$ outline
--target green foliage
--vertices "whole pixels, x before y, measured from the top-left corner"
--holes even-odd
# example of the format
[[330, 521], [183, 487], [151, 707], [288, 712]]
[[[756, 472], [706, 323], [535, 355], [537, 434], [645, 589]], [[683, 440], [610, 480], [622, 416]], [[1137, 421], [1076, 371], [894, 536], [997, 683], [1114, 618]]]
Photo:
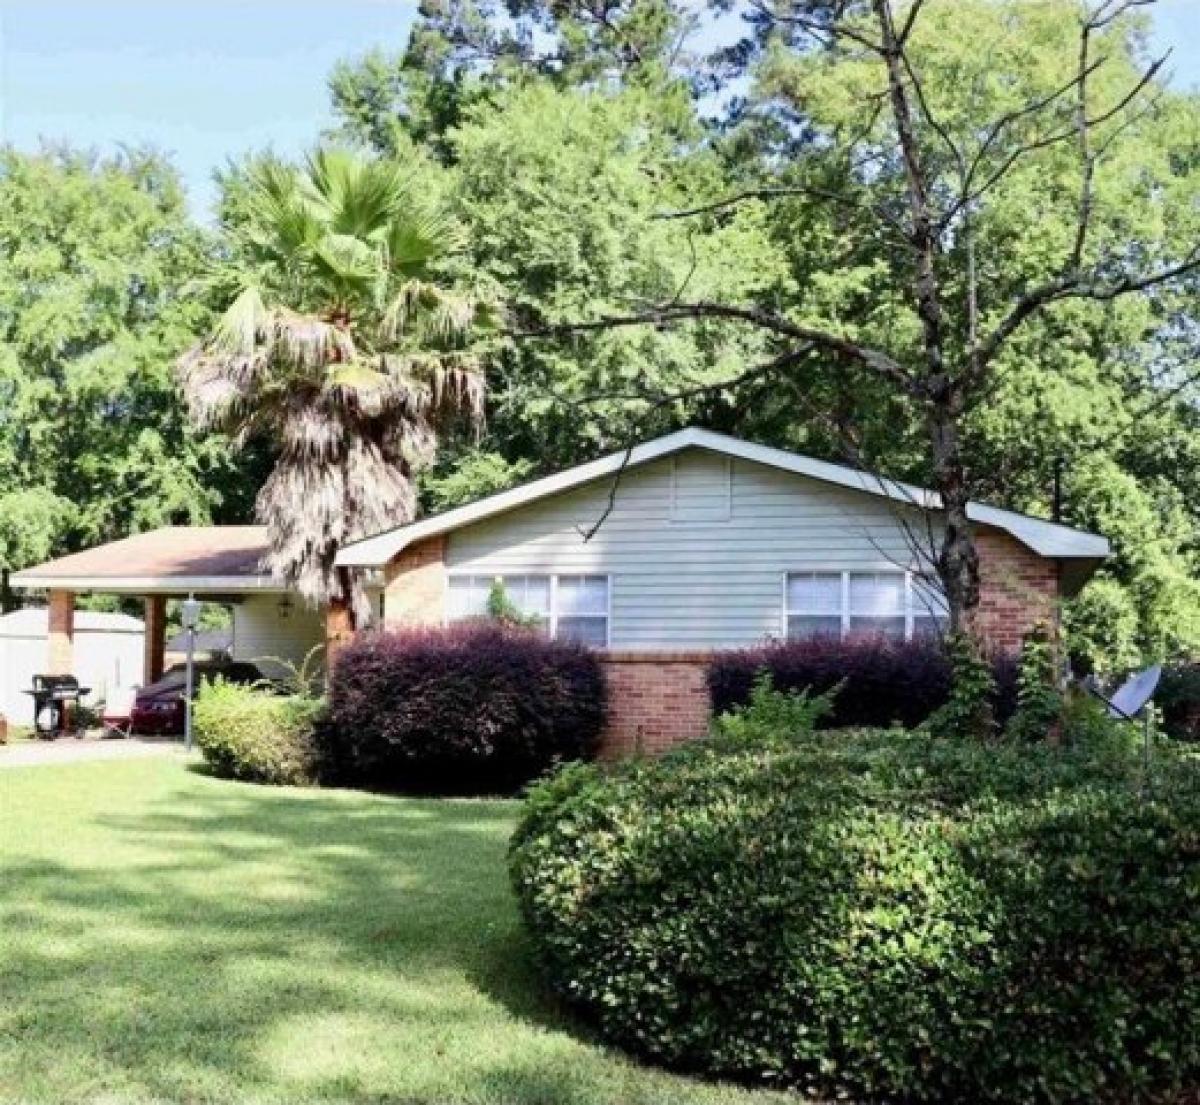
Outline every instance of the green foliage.
[[1200, 740], [1200, 664], [1192, 662], [1174, 664], [1164, 668], [1153, 702], [1161, 713], [1164, 731], [1174, 739], [1194, 742]]
[[32, 153], [0, 149], [0, 409], [1, 556], [6, 567], [21, 568], [46, 556], [167, 523], [208, 522], [214, 512], [236, 512], [247, 499], [247, 480], [231, 466], [229, 444], [218, 437], [201, 438], [191, 431], [171, 377], [171, 364], [211, 316], [204, 298], [184, 291], [211, 258], [209, 236], [190, 223], [175, 171], [159, 155], [131, 151], [110, 159], [59, 148]]
[[442, 463], [425, 475], [422, 481], [423, 498], [432, 513], [439, 513], [507, 489], [528, 480], [535, 470], [531, 459], [520, 459], [510, 462], [499, 453], [476, 448], [468, 448], [452, 458], [451, 463]]
[[[718, 188], [723, 170], [710, 155], [688, 156], [660, 117], [658, 100], [638, 89], [618, 93], [566, 91], [535, 83], [516, 87], [471, 109], [452, 137], [456, 162], [452, 199], [472, 234], [472, 265], [502, 288], [516, 330], [534, 330], [628, 311], [630, 303], [668, 300], [686, 286], [687, 297], [752, 300], [765, 294], [783, 274], [782, 259], [769, 239], [764, 206], [751, 203], [715, 225], [694, 227], [655, 217], [695, 192]], [[655, 405], [658, 396], [739, 375], [766, 352], [762, 338], [743, 327], [709, 321], [686, 329], [659, 330], [636, 327], [577, 335], [552, 335], [506, 344], [492, 372], [487, 447], [510, 460], [531, 460], [540, 471], [564, 467], [622, 443], [634, 424], [639, 435], [651, 436], [696, 419], [732, 428], [739, 419], [732, 394], [723, 388], [691, 400]]]
[[13, 570], [36, 563], [47, 558], [64, 526], [69, 524], [72, 505], [48, 489], [22, 489], [0, 495], [0, 567], [6, 570]]
[[950, 698], [934, 712], [925, 723], [931, 733], [942, 739], [969, 738], [984, 741], [995, 734], [995, 721], [992, 703], [996, 695], [996, 685], [992, 666], [982, 654], [977, 643], [967, 634], [955, 634], [948, 639], [947, 648], [951, 661], [952, 677]]
[[1063, 710], [1063, 696], [1059, 688], [1060, 675], [1055, 644], [1044, 626], [1037, 626], [1027, 636], [1023, 644], [1018, 667], [1017, 688], [1017, 707], [1005, 730], [1005, 735], [1014, 740], [1026, 742], [1047, 739], [1060, 721]]
[[532, 615], [525, 615], [509, 596], [502, 579], [494, 579], [489, 590], [486, 603], [487, 613], [490, 618], [507, 626], [522, 628], [533, 628], [540, 624], [540, 619]]
[[1138, 757], [1106, 751], [935, 740], [920, 732], [847, 731], [739, 751], [691, 749], [659, 761], [611, 767], [575, 766], [533, 789], [511, 847], [510, 867], [522, 910], [548, 981], [611, 1042], [669, 1066], [754, 1082], [790, 1085], [824, 1099], [1041, 1103], [1166, 1100], [1200, 1080], [1200, 928], [1196, 927], [1200, 765], [1169, 759], [1153, 802], [1140, 800]]
[[315, 754], [312, 736], [314, 726], [323, 710], [323, 701], [309, 695], [280, 695], [265, 689], [227, 682], [218, 678], [202, 685], [196, 697], [193, 718], [196, 741], [206, 760], [217, 775], [244, 781], [280, 785], [306, 785], [314, 780]]
[[822, 694], [813, 695], [808, 687], [798, 691], [780, 691], [775, 689], [772, 674], [764, 669], [755, 678], [748, 703], [720, 715], [714, 720], [714, 737], [732, 745], [748, 745], [771, 741], [790, 741], [811, 735], [819, 723], [833, 712], [835, 699], [842, 689], [841, 682]]

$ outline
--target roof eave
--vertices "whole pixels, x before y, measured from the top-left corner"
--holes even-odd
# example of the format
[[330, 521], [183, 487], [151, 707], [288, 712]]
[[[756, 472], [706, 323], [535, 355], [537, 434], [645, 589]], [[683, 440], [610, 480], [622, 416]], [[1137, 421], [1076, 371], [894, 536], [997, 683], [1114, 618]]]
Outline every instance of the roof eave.
[[35, 572], [17, 572], [11, 578], [10, 585], [25, 590], [50, 590], [54, 589], [121, 594], [233, 593], [289, 591], [284, 581], [268, 576], [153, 576], [45, 575]]

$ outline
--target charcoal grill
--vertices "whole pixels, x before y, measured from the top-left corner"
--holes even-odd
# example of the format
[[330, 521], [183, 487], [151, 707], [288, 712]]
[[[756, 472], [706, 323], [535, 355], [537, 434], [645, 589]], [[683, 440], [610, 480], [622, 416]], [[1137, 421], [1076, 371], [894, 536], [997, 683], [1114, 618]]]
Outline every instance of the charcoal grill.
[[89, 693], [91, 688], [81, 687], [77, 678], [71, 675], [35, 675], [33, 677], [33, 686], [24, 692], [33, 696], [34, 710], [34, 728], [40, 734], [46, 736], [62, 735], [67, 731], [68, 721], [73, 707], [77, 708], [80, 698]]

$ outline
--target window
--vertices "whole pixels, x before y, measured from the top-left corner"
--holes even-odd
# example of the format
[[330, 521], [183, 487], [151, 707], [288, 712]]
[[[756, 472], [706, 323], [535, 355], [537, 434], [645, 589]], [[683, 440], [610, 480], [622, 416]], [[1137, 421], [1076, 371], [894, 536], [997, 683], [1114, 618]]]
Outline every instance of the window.
[[900, 640], [939, 635], [947, 621], [947, 606], [939, 588], [912, 572], [888, 571], [821, 571], [787, 574], [785, 588], [785, 627], [788, 638], [804, 638], [824, 635], [841, 636], [851, 632], [879, 633]]
[[489, 595], [494, 584], [500, 582], [513, 605], [525, 616], [535, 618], [551, 637], [578, 641], [596, 647], [607, 647], [609, 634], [609, 577], [602, 575], [555, 576], [545, 575], [449, 575], [448, 582], [447, 620], [451, 622], [487, 616]]

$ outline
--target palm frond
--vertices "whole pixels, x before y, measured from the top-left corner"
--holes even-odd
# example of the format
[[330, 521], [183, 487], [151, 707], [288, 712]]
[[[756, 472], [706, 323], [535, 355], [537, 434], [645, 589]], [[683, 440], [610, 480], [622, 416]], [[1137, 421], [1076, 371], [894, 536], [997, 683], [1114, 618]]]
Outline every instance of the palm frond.
[[281, 358], [284, 363], [309, 373], [324, 369], [331, 364], [352, 362], [358, 357], [352, 335], [344, 328], [317, 317], [283, 308], [277, 308], [271, 315], [270, 341], [273, 353]]
[[249, 356], [255, 352], [269, 328], [270, 313], [258, 286], [245, 286], [225, 311], [218, 318], [205, 345], [207, 349], [216, 352]]
[[386, 340], [395, 341], [406, 335], [419, 343], [423, 341], [444, 345], [462, 340], [470, 331], [478, 305], [473, 297], [441, 289], [429, 282], [414, 279], [404, 282], [383, 314], [382, 331]]
[[422, 273], [432, 261], [460, 251], [466, 244], [465, 232], [459, 223], [443, 208], [413, 197], [413, 201], [397, 211], [388, 226], [386, 240], [388, 269], [394, 273], [414, 275]]

